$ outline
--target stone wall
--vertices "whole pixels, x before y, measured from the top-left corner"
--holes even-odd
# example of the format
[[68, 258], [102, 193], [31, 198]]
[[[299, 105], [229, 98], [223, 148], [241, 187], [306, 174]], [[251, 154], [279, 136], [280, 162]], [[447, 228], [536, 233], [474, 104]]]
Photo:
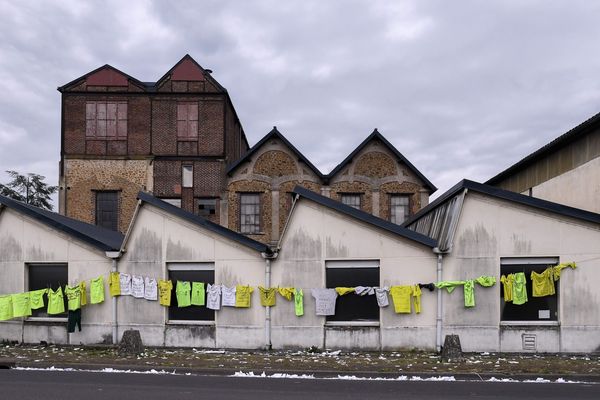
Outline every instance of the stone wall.
[[65, 159], [66, 211], [66, 216], [95, 225], [95, 191], [119, 191], [119, 231], [125, 233], [128, 227], [137, 203], [136, 200], [139, 190], [152, 190], [152, 167], [149, 160], [97, 160]]

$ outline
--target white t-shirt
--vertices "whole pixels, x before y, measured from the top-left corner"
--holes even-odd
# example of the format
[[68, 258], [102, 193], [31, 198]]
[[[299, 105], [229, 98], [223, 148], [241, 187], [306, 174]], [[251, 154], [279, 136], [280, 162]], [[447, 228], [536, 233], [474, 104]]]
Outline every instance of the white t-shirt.
[[316, 309], [316, 315], [327, 316], [335, 314], [335, 310], [336, 300], [338, 295], [335, 289], [312, 289], [312, 295], [315, 299]]
[[119, 284], [120, 282], [120, 295], [122, 296], [127, 295], [131, 295], [131, 275], [124, 273], [120, 273]]
[[367, 295], [374, 295], [375, 293], [375, 291], [373, 287], [370, 287], [359, 286], [355, 287], [355, 293], [362, 296]]
[[145, 277], [144, 282], [144, 295], [143, 297], [148, 300], [152, 300], [156, 301], [157, 299], [157, 283], [156, 279], [148, 277]]
[[236, 299], [236, 288], [235, 286], [231, 287], [227, 287], [223, 285], [222, 286], [222, 306], [226, 306], [235, 307]]
[[389, 305], [389, 301], [388, 297], [389, 287], [377, 287], [373, 289], [375, 289], [375, 293], [377, 301], [379, 307], [386, 307]]
[[136, 298], [143, 298], [144, 296], [144, 280], [142, 276], [138, 276], [134, 275], [133, 274], [131, 283], [132, 289], [131, 288], [132, 294], [132, 296]]
[[206, 291], [206, 307], [213, 310], [220, 310], [221, 306], [221, 285], [215, 285], [207, 284]]

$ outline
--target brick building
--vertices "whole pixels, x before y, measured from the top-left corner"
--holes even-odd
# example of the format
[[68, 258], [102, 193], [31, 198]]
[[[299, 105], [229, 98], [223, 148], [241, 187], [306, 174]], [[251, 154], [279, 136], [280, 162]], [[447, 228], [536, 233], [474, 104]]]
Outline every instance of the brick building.
[[137, 194], [141, 189], [197, 215], [198, 214], [264, 243], [275, 243], [280, 236], [291, 207], [293, 187], [299, 185], [398, 224], [428, 203], [429, 195], [437, 189], [376, 130], [329, 174], [323, 174], [275, 128], [250, 149], [240, 122], [227, 92], [211, 75], [211, 71], [203, 68], [187, 54], [157, 82], [142, 82], [107, 64], [59, 88], [62, 95], [62, 119], [59, 210], [63, 215], [125, 233], [135, 211]]
[[276, 243], [281, 234], [292, 203], [292, 190], [298, 185], [384, 219], [400, 224], [409, 216], [428, 204], [429, 195], [436, 190], [435, 186], [424, 176], [390, 143], [376, 129], [356, 149], [328, 174], [323, 174], [280, 133], [276, 127], [247, 152], [245, 156], [230, 166], [227, 171], [228, 227], [265, 243]]
[[170, 70], [156, 82], [142, 82], [107, 64], [59, 88], [62, 95], [62, 120], [59, 209], [62, 214], [87, 222], [125, 232], [133, 215], [138, 190], [146, 190], [189, 211], [203, 215], [215, 221], [219, 221], [219, 199], [225, 187], [225, 167], [247, 151], [248, 145], [243, 129], [227, 92], [211, 75], [211, 71], [203, 68], [187, 54]]

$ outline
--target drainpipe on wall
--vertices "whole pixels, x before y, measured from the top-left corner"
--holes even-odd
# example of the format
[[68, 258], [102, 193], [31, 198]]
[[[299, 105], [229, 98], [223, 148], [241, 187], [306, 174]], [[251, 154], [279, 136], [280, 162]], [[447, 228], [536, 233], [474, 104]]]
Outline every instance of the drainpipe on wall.
[[[442, 302], [442, 291], [437, 289], [437, 306], [436, 329], [436, 348], [437, 352], [440, 352], [442, 348], [442, 321], [443, 323], [442, 312], [443, 305]], [[437, 254], [437, 280], [438, 282], [442, 281], [442, 268], [443, 252], [437, 247], [433, 249], [434, 254]]]
[[[118, 343], [118, 330], [117, 307], [117, 296], [113, 296], [111, 302], [112, 300], [112, 340], [114, 346]], [[118, 258], [122, 255], [121, 251], [107, 251], [105, 253], [107, 257], [112, 259], [112, 265], [111, 272], [118, 272]]]
[[[272, 346], [271, 339], [271, 307], [267, 306], [265, 309], [265, 350], [271, 350]], [[265, 260], [265, 288], [271, 288], [271, 260], [274, 260], [277, 256], [278, 253], [274, 253], [270, 254], [266, 253], [261, 253], [261, 254]]]

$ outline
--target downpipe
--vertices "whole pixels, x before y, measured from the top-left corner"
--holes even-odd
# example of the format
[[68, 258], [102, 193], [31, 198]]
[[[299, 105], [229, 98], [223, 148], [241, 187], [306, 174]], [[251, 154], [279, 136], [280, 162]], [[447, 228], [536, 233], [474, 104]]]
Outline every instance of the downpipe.
[[[436, 349], [438, 353], [441, 352], [442, 346], [442, 339], [443, 309], [442, 294], [442, 290], [437, 290], [437, 306], [436, 329]], [[443, 252], [437, 247], [433, 249], [434, 254], [437, 254], [437, 282], [442, 281], [442, 272]]]
[[[265, 260], [265, 288], [271, 288], [271, 264], [272, 260], [276, 259], [278, 252], [272, 253], [260, 253]], [[267, 306], [265, 309], [265, 350], [272, 350], [271, 335], [271, 307]]]
[[[112, 342], [115, 346], [118, 342], [118, 329], [117, 306], [117, 296], [113, 296], [111, 300], [112, 312]], [[112, 259], [112, 265], [111, 272], [116, 273], [118, 270], [118, 260], [122, 253], [121, 251], [106, 251], [106, 256]], [[109, 278], [110, 281], [110, 275]]]

